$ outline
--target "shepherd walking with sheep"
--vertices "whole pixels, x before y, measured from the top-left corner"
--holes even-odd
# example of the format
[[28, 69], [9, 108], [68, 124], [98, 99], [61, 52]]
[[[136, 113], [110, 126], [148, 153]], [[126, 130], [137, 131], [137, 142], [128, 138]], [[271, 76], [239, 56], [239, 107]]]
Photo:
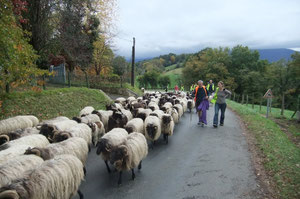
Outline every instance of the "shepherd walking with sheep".
[[202, 116], [202, 109], [200, 109], [198, 108], [203, 100], [206, 99], [208, 99], [207, 91], [204, 85], [203, 86], [203, 81], [201, 80], [198, 81], [198, 86], [195, 88], [194, 93], [196, 106], [196, 110], [198, 114], [199, 119], [198, 121], [198, 125], [203, 125]]

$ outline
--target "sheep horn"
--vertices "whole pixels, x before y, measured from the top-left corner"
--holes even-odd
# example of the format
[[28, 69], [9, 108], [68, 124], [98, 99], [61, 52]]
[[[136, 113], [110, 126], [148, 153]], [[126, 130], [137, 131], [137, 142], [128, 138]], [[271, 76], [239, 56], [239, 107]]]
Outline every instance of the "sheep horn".
[[71, 137], [69, 133], [65, 132], [60, 135], [62, 136], [67, 136], [67, 138], [70, 138]]
[[32, 148], [34, 149], [31, 149], [31, 152], [36, 155], [40, 157], [41, 157], [41, 151], [36, 148]]
[[6, 142], [10, 141], [10, 139], [8, 135], [0, 135], [0, 139], [6, 139]]
[[20, 198], [18, 194], [15, 190], [5, 190], [7, 191], [2, 191], [4, 192], [0, 193], [0, 199], [18, 199]]

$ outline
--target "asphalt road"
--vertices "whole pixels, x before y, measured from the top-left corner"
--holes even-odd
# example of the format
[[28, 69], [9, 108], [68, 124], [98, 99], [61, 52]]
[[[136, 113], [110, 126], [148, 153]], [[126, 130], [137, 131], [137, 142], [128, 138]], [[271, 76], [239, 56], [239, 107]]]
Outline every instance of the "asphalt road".
[[131, 181], [131, 171], [123, 173], [123, 185], [117, 186], [118, 172], [108, 174], [104, 163], [99, 156], [97, 156], [94, 149], [90, 152], [87, 164], [87, 175], [80, 188], [86, 199], [114, 198], [143, 199], [197, 199], [219, 199], [250, 198], [258, 198], [258, 185], [250, 159], [250, 155], [247, 148], [247, 143], [237, 118], [230, 110], [226, 110], [225, 126], [215, 129], [212, 127], [213, 107], [210, 107], [207, 118], [209, 123], [206, 127], [201, 127], [197, 125], [197, 117], [195, 113], [185, 113], [178, 124], [175, 127], [175, 131], [173, 136], [169, 138], [169, 144], [167, 145], [160, 139], [154, 149], [150, 149], [147, 157], [143, 162], [143, 167], [140, 172], [136, 171], [136, 179]]

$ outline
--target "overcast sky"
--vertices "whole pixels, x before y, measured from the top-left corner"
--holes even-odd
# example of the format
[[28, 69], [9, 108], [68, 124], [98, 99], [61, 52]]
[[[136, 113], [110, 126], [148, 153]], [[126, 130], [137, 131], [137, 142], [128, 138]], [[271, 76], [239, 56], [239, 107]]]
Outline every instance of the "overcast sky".
[[214, 47], [225, 46], [232, 47], [239, 44], [261, 49], [270, 48], [300, 48], [300, 0], [118, 0], [118, 5], [117, 35], [114, 41], [115, 48], [117, 54], [127, 57], [131, 57], [132, 37], [136, 37], [136, 57], [139, 58], [151, 57], [169, 53], [185, 53], [196, 52], [206, 47]]

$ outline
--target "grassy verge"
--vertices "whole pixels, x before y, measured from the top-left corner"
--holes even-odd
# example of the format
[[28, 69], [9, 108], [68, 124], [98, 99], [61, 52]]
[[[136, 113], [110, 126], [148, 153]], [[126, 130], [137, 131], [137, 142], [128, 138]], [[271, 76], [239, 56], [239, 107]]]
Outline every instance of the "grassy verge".
[[295, 144], [290, 141], [288, 137], [285, 133], [281, 131], [280, 127], [273, 121], [264, 117], [259, 113], [255, 110], [254, 110], [249, 106], [242, 105], [232, 101], [228, 101], [228, 105], [241, 116], [241, 117], [246, 124], [247, 128], [254, 136], [256, 140], [257, 149], [261, 151], [262, 155], [264, 158], [264, 166], [266, 170], [271, 176], [276, 184], [276, 187], [279, 191], [281, 198], [300, 198], [300, 150]]
[[134, 92], [140, 96], [144, 95], [143, 94], [143, 93], [137, 86], [136, 84], [135, 87], [133, 87], [129, 84], [127, 83], [123, 86], [128, 89], [129, 89]]
[[0, 101], [4, 101], [2, 103], [0, 119], [4, 119], [11, 116], [31, 114], [37, 116], [41, 120], [47, 119], [59, 116], [66, 116], [70, 118], [77, 116], [79, 112], [83, 107], [88, 106], [92, 106], [96, 109], [105, 109], [105, 104], [109, 101], [102, 93], [97, 90], [84, 88], [78, 88], [72, 87], [70, 88], [65, 88], [53, 89], [40, 92], [27, 91], [23, 92], [14, 92], [7, 95], [2, 95]]
[[[270, 113], [268, 114], [272, 117], [279, 118], [284, 117], [288, 119], [290, 119], [294, 112], [295, 111], [288, 110], [284, 110], [284, 114], [285, 115], [281, 116], [281, 109], [279, 108], [272, 108]], [[261, 110], [260, 111], [260, 106], [258, 105], [254, 105], [254, 110], [259, 113], [265, 115], [267, 110], [267, 107], [265, 106], [261, 106]], [[252, 104], [248, 104], [248, 108], [251, 108], [252, 110]]]

